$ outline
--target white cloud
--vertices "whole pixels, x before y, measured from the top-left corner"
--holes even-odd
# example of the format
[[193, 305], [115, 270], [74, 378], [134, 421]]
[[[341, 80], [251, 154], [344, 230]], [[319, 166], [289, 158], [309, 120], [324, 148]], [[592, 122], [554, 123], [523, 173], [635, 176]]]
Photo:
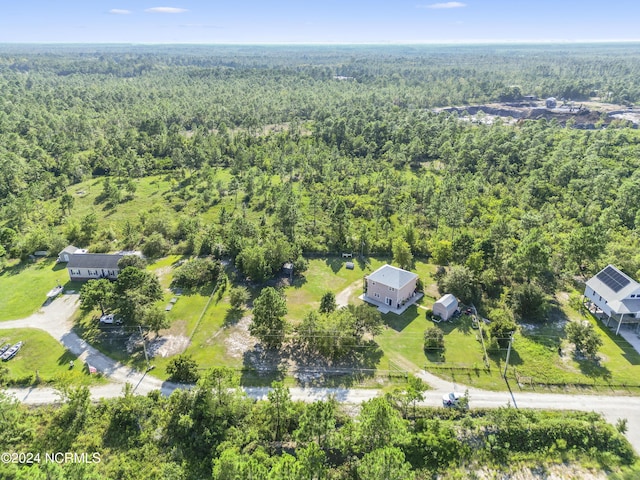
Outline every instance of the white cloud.
[[117, 15], [125, 15], [133, 13], [129, 10], [121, 9], [112, 9], [107, 13]]
[[445, 3], [438, 3], [427, 5], [421, 6], [421, 8], [438, 9], [443, 9], [462, 8], [468, 6], [464, 3], [460, 2], [447, 2]]
[[170, 7], [155, 7], [146, 9], [145, 8], [145, 12], [150, 13], [162, 13], [175, 14], [187, 12], [188, 10], [182, 8]]

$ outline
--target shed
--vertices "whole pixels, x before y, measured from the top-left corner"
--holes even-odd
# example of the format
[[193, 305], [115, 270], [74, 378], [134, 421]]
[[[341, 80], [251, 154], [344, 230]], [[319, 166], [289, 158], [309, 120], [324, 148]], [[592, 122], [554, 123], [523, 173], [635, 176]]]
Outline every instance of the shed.
[[458, 309], [458, 301], [453, 294], [446, 294], [434, 303], [432, 310], [434, 315], [440, 316], [443, 320], [449, 320]]
[[59, 251], [58, 260], [56, 260], [60, 263], [65, 263], [69, 262], [71, 255], [75, 254], [80, 249], [72, 245], [69, 245], [60, 252]]

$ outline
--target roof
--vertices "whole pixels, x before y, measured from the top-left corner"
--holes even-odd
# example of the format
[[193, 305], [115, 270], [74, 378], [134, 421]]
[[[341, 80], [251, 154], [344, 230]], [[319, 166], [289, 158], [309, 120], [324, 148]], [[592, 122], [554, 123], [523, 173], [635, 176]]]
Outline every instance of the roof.
[[439, 304], [443, 306], [448, 310], [452, 307], [457, 309], [458, 303], [457, 298], [452, 294], [446, 294], [434, 303]]
[[63, 249], [60, 253], [60, 254], [67, 253], [72, 254], [79, 250], [78, 247], [76, 247], [72, 245], [69, 245]]
[[620, 314], [634, 314], [640, 311], [640, 299], [624, 299], [626, 300], [609, 302], [609, 306], [615, 313]]
[[393, 288], [400, 289], [418, 277], [418, 275], [414, 273], [386, 264], [385, 264], [366, 277], [368, 279]]
[[629, 296], [640, 289], [640, 284], [628, 276], [612, 265], [608, 265], [586, 282], [586, 285], [603, 298], [616, 313], [631, 313], [640, 311], [640, 303], [638, 300], [628, 299]]
[[72, 254], [67, 265], [68, 268], [91, 268], [114, 269], [118, 269], [118, 261], [124, 256], [121, 254]]

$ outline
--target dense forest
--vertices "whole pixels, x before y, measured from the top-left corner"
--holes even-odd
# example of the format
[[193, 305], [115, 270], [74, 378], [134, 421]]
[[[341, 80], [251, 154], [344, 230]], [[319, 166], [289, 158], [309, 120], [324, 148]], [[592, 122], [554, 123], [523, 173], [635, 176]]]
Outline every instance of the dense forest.
[[[63, 389], [64, 405], [30, 410], [0, 395], [0, 423], [3, 433], [0, 443], [3, 452], [32, 452], [31, 457], [3, 457], [0, 474], [4, 478], [29, 479], [204, 479], [322, 479], [401, 480], [435, 478], [436, 474], [452, 478], [487, 478], [478, 476], [498, 472], [544, 472], [552, 463], [561, 464], [559, 475], [579, 479], [593, 470], [617, 471], [631, 479], [634, 473], [623, 473], [635, 460], [635, 454], [623, 435], [595, 413], [557, 413], [528, 411], [505, 407], [497, 410], [425, 409], [414, 406], [421, 398], [420, 389], [410, 388], [367, 401], [355, 412], [331, 400], [307, 404], [292, 401], [289, 389], [276, 382], [265, 400], [251, 401], [237, 387], [237, 378], [228, 370], [218, 367], [206, 373], [193, 390], [176, 390], [168, 399], [156, 392], [145, 397], [133, 395], [129, 385], [121, 398], [92, 404], [87, 387]], [[74, 452], [76, 457], [55, 456], [56, 452]]]
[[[55, 253], [70, 242], [97, 251], [140, 248], [151, 257], [170, 252], [231, 258], [248, 277], [259, 282], [271, 276], [287, 260], [295, 261], [298, 271], [304, 270], [305, 255], [349, 250], [365, 255], [394, 255], [404, 265], [414, 257], [430, 258], [439, 265], [459, 265], [457, 273], [467, 288], [461, 295], [465, 300], [496, 299], [505, 293], [530, 299], [553, 291], [558, 281], [591, 272], [610, 261], [634, 277], [640, 273], [638, 171], [640, 134], [629, 121], [617, 120], [602, 128], [584, 131], [550, 120], [467, 122], [454, 113], [434, 113], [432, 107], [519, 98], [527, 94], [628, 103], [638, 101], [640, 58], [632, 45], [547, 46], [373, 47], [245, 47], [4, 46], [0, 50], [0, 255], [4, 264], [44, 249]], [[166, 199], [176, 215], [147, 211], [122, 223], [101, 228], [95, 213], [74, 217], [74, 184], [94, 177], [101, 182], [100, 209], [114, 209], [136, 195], [136, 178], [161, 173], [174, 182], [173, 194]], [[234, 202], [216, 209], [224, 197]]]

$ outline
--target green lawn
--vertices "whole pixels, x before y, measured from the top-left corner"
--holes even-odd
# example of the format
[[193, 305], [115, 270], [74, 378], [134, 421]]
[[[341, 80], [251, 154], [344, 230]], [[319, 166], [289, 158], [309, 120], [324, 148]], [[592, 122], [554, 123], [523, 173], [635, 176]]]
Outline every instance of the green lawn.
[[4, 381], [15, 382], [22, 384], [31, 384], [35, 381], [36, 371], [41, 381], [58, 385], [75, 384], [87, 385], [106, 382], [105, 380], [95, 376], [91, 376], [81, 363], [77, 362], [71, 370], [68, 365], [71, 360], [75, 361], [77, 357], [68, 351], [48, 334], [36, 329], [11, 329], [9, 330], [0, 330], [0, 344], [24, 342], [23, 346], [15, 357], [9, 361], [0, 363], [0, 370], [7, 368], [6, 372], [0, 374]]
[[364, 276], [372, 272], [385, 263], [382, 259], [369, 258], [367, 263], [354, 259], [354, 269], [350, 270], [345, 267], [347, 259], [332, 257], [333, 258], [315, 259], [309, 260], [309, 268], [301, 277], [295, 278], [292, 286], [285, 289], [288, 312], [287, 319], [296, 324], [310, 311], [319, 308], [321, 298], [328, 290], [337, 295], [352, 284], [356, 284], [350, 299], [354, 302], [362, 292], [362, 280]]
[[56, 264], [54, 259], [47, 258], [33, 262], [22, 262], [7, 268], [0, 274], [0, 321], [24, 318], [36, 312], [46, 300], [46, 294], [59, 283], [67, 289], [78, 289], [80, 285], [78, 282], [70, 282], [68, 273], [65, 264]]

